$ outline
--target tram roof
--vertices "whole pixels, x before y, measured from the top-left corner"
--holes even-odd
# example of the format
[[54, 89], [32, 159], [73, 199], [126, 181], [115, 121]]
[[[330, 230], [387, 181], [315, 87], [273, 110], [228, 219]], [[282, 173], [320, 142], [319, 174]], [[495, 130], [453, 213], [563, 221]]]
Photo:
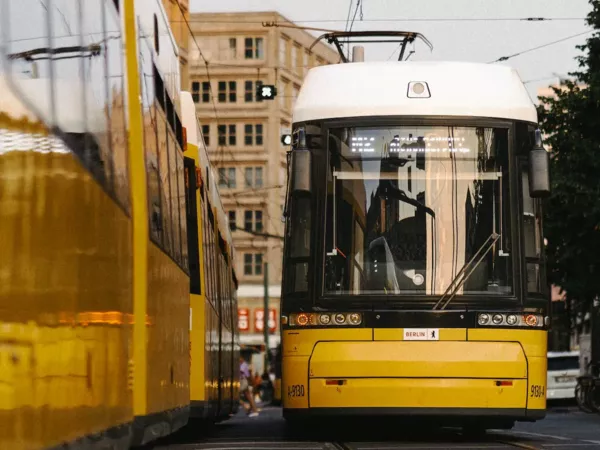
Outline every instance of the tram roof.
[[[476, 63], [454, 62], [357, 62], [316, 67], [309, 71], [297, 98], [293, 114], [293, 122], [339, 118], [397, 116], [454, 116], [492, 118], [537, 122], [536, 109], [516, 70], [506, 66]], [[410, 82], [426, 82], [430, 93], [430, 98], [408, 98]]]

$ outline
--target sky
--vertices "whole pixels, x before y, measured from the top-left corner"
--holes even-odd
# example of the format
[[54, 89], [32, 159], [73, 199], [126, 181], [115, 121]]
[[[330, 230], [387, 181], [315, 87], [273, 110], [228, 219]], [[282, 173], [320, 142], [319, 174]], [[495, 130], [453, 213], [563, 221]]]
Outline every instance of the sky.
[[[432, 52], [423, 42], [417, 42], [411, 60], [464, 61], [486, 63], [589, 30], [584, 20], [591, 8], [587, 0], [362, 0], [354, 21], [352, 30], [400, 30], [421, 32], [433, 45]], [[307, 26], [344, 30], [350, 6], [352, 2], [351, 19], [354, 14], [358, 0], [190, 0], [190, 12], [218, 12], [277, 11], [293, 22]], [[575, 46], [584, 43], [590, 33], [526, 53], [497, 64], [510, 65], [518, 71], [532, 98], [537, 103], [537, 90], [557, 81], [559, 76], [566, 76], [577, 68], [576, 56], [583, 54]], [[367, 44], [365, 48], [365, 61], [375, 61], [397, 59], [397, 44]], [[528, 17], [559, 18], [563, 20], [537, 22], [499, 19], [515, 19]], [[480, 21], [472, 19], [488, 19]]]

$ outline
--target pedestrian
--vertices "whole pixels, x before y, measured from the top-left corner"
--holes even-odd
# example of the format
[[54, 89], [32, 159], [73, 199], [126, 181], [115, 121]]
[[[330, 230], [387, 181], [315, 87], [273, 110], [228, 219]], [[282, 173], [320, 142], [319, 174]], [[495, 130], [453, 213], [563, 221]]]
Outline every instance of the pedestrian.
[[[241, 397], [240, 402], [246, 411], [249, 417], [254, 417], [258, 416], [258, 411], [255, 404], [250, 387], [252, 381], [250, 369], [248, 364], [242, 356], [240, 356], [240, 393]], [[247, 400], [249, 404], [249, 408], [247, 408], [243, 399]]]

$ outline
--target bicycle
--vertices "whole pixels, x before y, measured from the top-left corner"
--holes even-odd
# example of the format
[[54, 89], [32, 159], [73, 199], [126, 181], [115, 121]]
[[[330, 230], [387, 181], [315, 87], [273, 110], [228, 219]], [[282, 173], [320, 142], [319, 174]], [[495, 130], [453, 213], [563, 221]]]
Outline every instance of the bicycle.
[[587, 413], [600, 413], [600, 377], [598, 377], [598, 366], [590, 362], [586, 368], [586, 374], [577, 378], [577, 384], [575, 390], [575, 397], [580, 410]]

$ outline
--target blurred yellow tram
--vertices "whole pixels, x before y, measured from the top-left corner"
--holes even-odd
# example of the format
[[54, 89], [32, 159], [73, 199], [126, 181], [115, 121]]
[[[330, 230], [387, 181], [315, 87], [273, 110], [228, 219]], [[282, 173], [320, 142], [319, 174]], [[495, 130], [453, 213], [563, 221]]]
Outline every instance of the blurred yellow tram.
[[197, 127], [195, 112], [181, 109], [187, 98], [181, 91], [177, 50], [160, 0], [54, 0], [47, 5], [36, 0], [0, 0], [0, 248], [0, 448], [50, 448], [62, 445], [124, 448], [145, 443], [185, 426], [191, 414], [213, 421], [228, 417], [236, 408], [238, 338], [234, 319], [236, 282], [231, 239], [207, 158], [199, 157], [200, 136], [187, 134], [181, 122]]
[[[381, 415], [419, 416], [476, 429], [512, 427], [515, 421], [537, 421], [546, 415], [547, 334], [549, 297], [545, 281], [540, 198], [549, 193], [548, 158], [536, 128], [537, 112], [515, 70], [503, 66], [448, 62], [364, 62], [360, 60], [310, 69], [295, 104], [286, 221], [281, 314], [282, 334], [282, 396], [284, 417], [292, 424], [317, 417]], [[357, 37], [413, 39], [414, 34], [398, 32], [362, 32], [325, 34], [331, 43]]]

